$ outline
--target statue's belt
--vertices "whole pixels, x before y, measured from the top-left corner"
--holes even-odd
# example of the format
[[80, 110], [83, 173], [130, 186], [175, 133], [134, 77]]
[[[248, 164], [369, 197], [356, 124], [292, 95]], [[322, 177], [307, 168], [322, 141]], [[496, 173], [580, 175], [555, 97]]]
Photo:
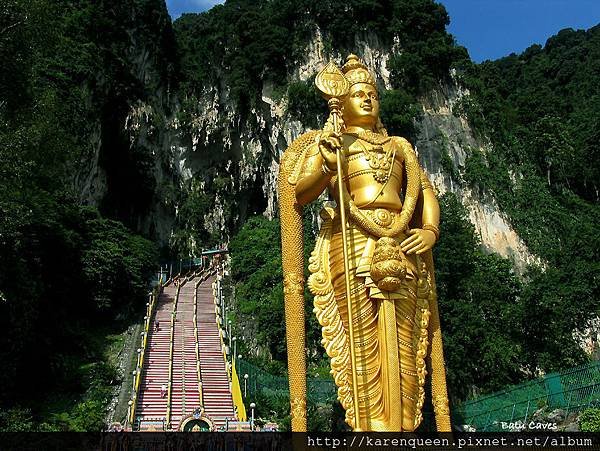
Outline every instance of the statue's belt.
[[[364, 231], [366, 235], [371, 235], [379, 238], [387, 236], [405, 240], [407, 236], [406, 232], [407, 228], [403, 223], [400, 211], [382, 208], [358, 208], [352, 203], [348, 204], [350, 210], [349, 221], [357, 227]], [[334, 224], [334, 232], [340, 230], [339, 215], [337, 215]]]
[[[363, 227], [364, 221], [360, 223], [351, 217], [351, 223], [366, 235], [367, 239], [354, 275], [365, 279], [365, 284], [370, 290], [370, 297], [381, 299], [399, 299], [405, 297], [404, 288], [413, 283], [417, 278], [417, 269], [413, 262], [404, 254], [400, 247], [400, 243], [408, 236], [403, 229], [398, 235], [393, 237], [370, 233], [369, 228], [392, 230], [396, 221], [400, 221], [400, 212], [375, 207], [374, 209], [360, 209], [364, 217], [376, 227]], [[337, 233], [342, 229], [337, 215], [332, 232]]]

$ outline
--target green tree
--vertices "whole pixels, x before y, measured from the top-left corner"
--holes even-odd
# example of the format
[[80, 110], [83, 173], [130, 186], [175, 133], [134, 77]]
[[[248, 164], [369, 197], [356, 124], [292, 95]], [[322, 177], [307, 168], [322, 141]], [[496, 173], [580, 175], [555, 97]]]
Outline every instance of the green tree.
[[[439, 200], [442, 214], [440, 239], [433, 250], [436, 269], [436, 279], [446, 359], [448, 368], [447, 376], [450, 394], [454, 401], [464, 400], [474, 387], [487, 391], [497, 390], [506, 385], [522, 380], [525, 376], [519, 369], [524, 355], [521, 327], [523, 315], [523, 309], [519, 302], [521, 286], [513, 271], [510, 262], [496, 255], [485, 253], [481, 248], [473, 226], [469, 221], [465, 210], [454, 194], [446, 194]], [[472, 355], [479, 355], [478, 359], [473, 359]]]

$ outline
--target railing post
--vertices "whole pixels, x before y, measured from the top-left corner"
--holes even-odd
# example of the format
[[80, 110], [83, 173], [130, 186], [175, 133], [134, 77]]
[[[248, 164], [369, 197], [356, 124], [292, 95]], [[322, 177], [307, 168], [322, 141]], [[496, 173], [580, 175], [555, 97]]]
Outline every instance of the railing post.
[[127, 416], [125, 422], [125, 428], [127, 428], [127, 424], [129, 424], [131, 428], [132, 431], [134, 426], [131, 421], [132, 412], [133, 406], [133, 401], [131, 398], [128, 402], [128, 407]]
[[528, 400], [525, 416], [524, 421], [524, 423], [527, 423], [527, 420], [530, 406], [531, 400]]
[[254, 410], [256, 406], [256, 405], [254, 402], [250, 404], [251, 410], [251, 431], [254, 431], [254, 416], [255, 412]]
[[490, 413], [488, 413], [485, 423], [484, 429], [484, 433], [486, 431], [488, 426], [489, 426]]
[[573, 392], [570, 392], [568, 401], [566, 411], [566, 416], [568, 416], [572, 398]]
[[132, 427], [133, 429], [135, 417], [135, 406], [137, 399], [137, 397], [135, 393], [134, 392], [132, 399], [131, 401], [130, 399], [131, 407], [132, 407], [130, 413], [131, 411], [131, 416], [129, 420]]
[[593, 397], [597, 387], [597, 384], [595, 384], [592, 386], [592, 390], [589, 396], [589, 400], [587, 404], [589, 408], [590, 404], [595, 401]]

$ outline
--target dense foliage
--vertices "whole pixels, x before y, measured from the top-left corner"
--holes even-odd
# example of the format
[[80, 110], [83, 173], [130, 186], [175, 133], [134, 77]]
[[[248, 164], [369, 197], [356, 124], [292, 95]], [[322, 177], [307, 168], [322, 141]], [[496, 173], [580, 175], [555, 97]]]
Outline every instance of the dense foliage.
[[581, 432], [600, 432], [600, 409], [596, 408], [589, 408], [584, 411], [580, 416], [578, 421]]
[[[0, 375], [0, 430], [99, 430], [103, 428], [108, 402], [119, 379], [112, 358], [107, 353], [113, 335], [123, 331], [143, 308], [149, 273], [157, 263], [157, 249], [153, 243], [134, 233], [122, 223], [103, 216], [94, 208], [81, 206], [78, 176], [82, 175], [82, 165], [90, 164], [91, 138], [98, 131], [103, 137], [105, 165], [109, 194], [101, 208], [103, 213], [135, 224], [135, 216], [125, 204], [132, 199], [141, 208], [147, 187], [143, 156], [124, 153], [122, 165], [114, 172], [114, 153], [130, 146], [119, 131], [118, 114], [127, 105], [128, 93], [141, 88], [126, 70], [128, 64], [122, 53], [129, 43], [124, 24], [117, 22], [124, 17], [105, 3], [31, 0], [11, 0], [0, 6], [0, 57], [4, 63], [0, 75], [0, 331], [2, 371]], [[127, 190], [131, 197], [119, 195], [112, 189]]]
[[447, 194], [440, 199], [441, 217], [441, 238], [434, 248], [434, 258], [439, 305], [445, 350], [445, 357], [448, 367], [447, 373], [450, 396], [456, 402], [464, 399], [475, 390], [493, 391], [523, 379], [522, 365], [526, 343], [523, 339], [523, 330], [530, 328], [524, 321], [524, 308], [520, 302], [521, 284], [514, 273], [511, 262], [498, 256], [483, 251], [478, 238], [464, 208], [455, 195]]
[[[374, 37], [382, 40], [379, 45], [396, 48], [389, 63], [394, 90], [400, 91], [395, 95], [390, 94], [390, 102], [416, 104], [416, 96], [448, 77], [450, 67], [468, 61], [465, 49], [455, 45], [454, 40], [445, 30], [449, 17], [444, 7], [432, 0], [350, 0], [341, 5], [335, 1], [299, 0], [260, 1], [231, 0], [202, 14], [185, 14], [174, 23], [180, 53], [184, 91], [191, 95], [225, 77], [230, 96], [243, 112], [259, 105], [263, 83], [269, 82], [289, 92], [290, 100], [289, 111], [308, 125], [315, 125], [314, 118], [323, 113], [323, 103], [314, 102], [315, 92], [301, 83], [287, 84], [288, 76], [302, 58], [307, 45], [317, 29], [321, 31], [326, 46], [345, 54], [355, 51], [355, 36]], [[404, 123], [394, 130], [397, 120], [392, 120], [389, 125], [395, 133], [405, 132]], [[396, 111], [389, 114], [402, 114]]]
[[[242, 338], [240, 349], [248, 359], [268, 368], [274, 373], [282, 373], [287, 365], [286, 342], [280, 338], [285, 337], [285, 326], [283, 304], [283, 278], [281, 264], [280, 225], [278, 220], [270, 221], [262, 216], [255, 216], [247, 221], [230, 243], [230, 250], [232, 257], [232, 282], [235, 288], [235, 310], [232, 316], [234, 322], [233, 331]], [[305, 297], [307, 302], [306, 317], [309, 325], [307, 334], [309, 354], [309, 365], [313, 371], [322, 372], [324, 368], [324, 352], [320, 345], [320, 332], [310, 306], [312, 304], [311, 297], [306, 289]], [[314, 238], [308, 210], [304, 222], [305, 237], [304, 256], [306, 262], [314, 246]]]
[[472, 90], [472, 97], [463, 103], [464, 112], [476, 127], [477, 132], [491, 138], [494, 150], [483, 153], [472, 149], [463, 169], [464, 181], [495, 199], [529, 249], [543, 261], [528, 271], [520, 303], [525, 311], [527, 328], [524, 337], [526, 360], [521, 363], [532, 372], [540, 369], [551, 371], [571, 366], [584, 360], [583, 354], [572, 339], [572, 330], [585, 328], [586, 321], [598, 314], [600, 307], [600, 287], [599, 270], [600, 240], [597, 232], [600, 215], [598, 188], [600, 140], [598, 134], [600, 122], [600, 86], [595, 82], [600, 65], [600, 26], [586, 31], [564, 30], [549, 39], [544, 47], [534, 45], [522, 53], [472, 67], [462, 75], [465, 82]]

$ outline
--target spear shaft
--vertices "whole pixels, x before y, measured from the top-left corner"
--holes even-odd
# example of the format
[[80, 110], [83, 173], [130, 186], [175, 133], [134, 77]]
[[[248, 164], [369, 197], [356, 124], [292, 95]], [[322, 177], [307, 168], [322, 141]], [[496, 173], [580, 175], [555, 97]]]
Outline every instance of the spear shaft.
[[[354, 336], [353, 317], [350, 282], [350, 273], [348, 249], [347, 227], [345, 205], [343, 179], [342, 156], [343, 148], [338, 148], [336, 152], [337, 158], [337, 180], [339, 200], [339, 206], [341, 226], [344, 267], [344, 272], [348, 318], [349, 345], [351, 361], [352, 371], [353, 401], [355, 426], [353, 430], [357, 432], [361, 431], [359, 413], [358, 385], [356, 365], [356, 356]], [[333, 117], [333, 128], [336, 133], [340, 132], [338, 117], [340, 113], [340, 100], [337, 98], [332, 98], [327, 102]]]

